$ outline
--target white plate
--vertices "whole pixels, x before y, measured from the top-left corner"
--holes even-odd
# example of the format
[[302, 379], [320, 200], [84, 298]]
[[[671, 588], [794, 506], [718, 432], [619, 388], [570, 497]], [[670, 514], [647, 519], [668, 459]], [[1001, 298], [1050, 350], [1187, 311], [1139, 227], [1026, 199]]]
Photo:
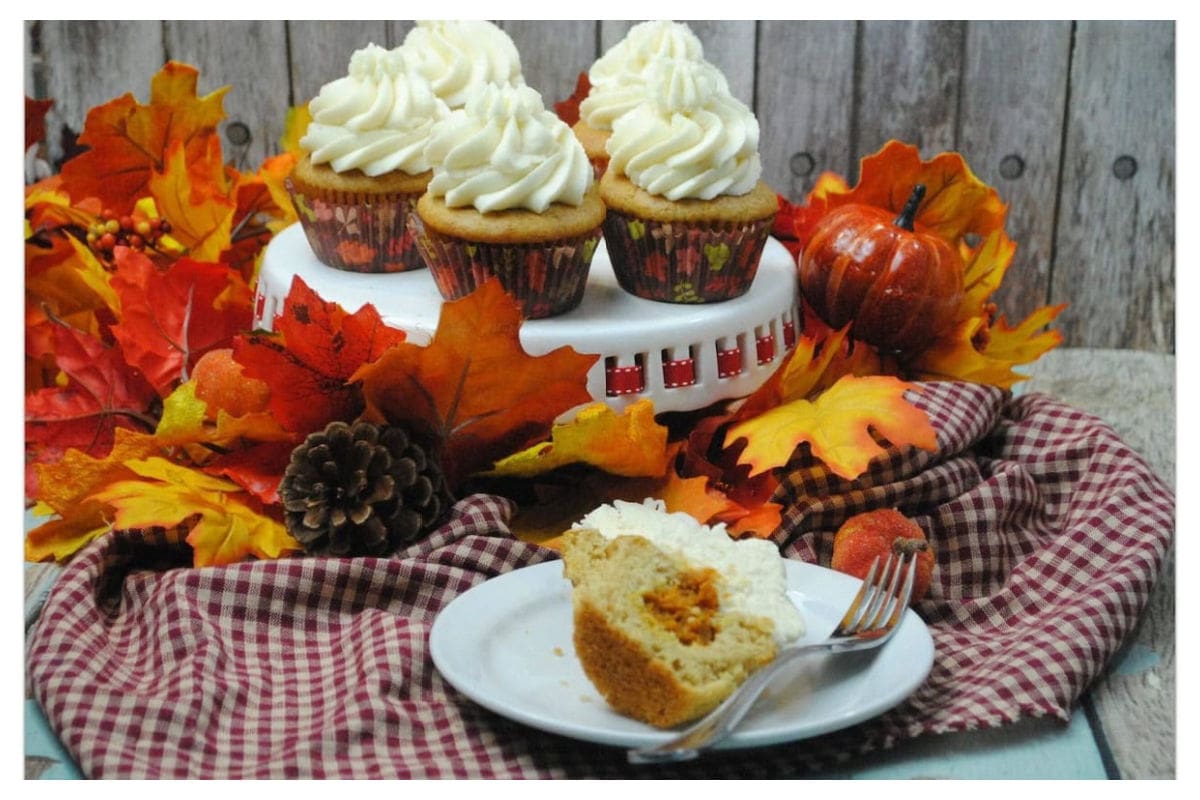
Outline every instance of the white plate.
[[[562, 577], [562, 561], [553, 561], [506, 573], [469, 590], [446, 606], [435, 620], [430, 637], [431, 657], [442, 676], [463, 694], [493, 712], [541, 730], [595, 743], [627, 747], [652, 746], [671, 735], [611, 711], [584, 674], [572, 646], [571, 584]], [[934, 642], [922, 620], [910, 609], [892, 640], [880, 649], [863, 652], [809, 657], [778, 678], [724, 746], [738, 748], [769, 745], [820, 735], [861, 722], [896, 706], [923, 683], [933, 663]], [[819, 641], [831, 632], [860, 586], [858, 579], [801, 561], [785, 561], [790, 597], [802, 614], [808, 629], [803, 641]]]

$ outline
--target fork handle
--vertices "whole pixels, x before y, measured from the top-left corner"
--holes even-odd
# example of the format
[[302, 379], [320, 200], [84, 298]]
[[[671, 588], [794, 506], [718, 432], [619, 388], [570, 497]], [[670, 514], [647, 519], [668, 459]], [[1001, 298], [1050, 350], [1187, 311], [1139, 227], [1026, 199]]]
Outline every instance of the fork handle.
[[656, 745], [628, 751], [628, 761], [632, 764], [672, 763], [691, 760], [729, 736], [753, 706], [766, 687], [780, 670], [804, 655], [846, 648], [848, 642], [826, 641], [782, 650], [770, 664], [752, 673], [745, 682], [714, 710], [672, 739]]

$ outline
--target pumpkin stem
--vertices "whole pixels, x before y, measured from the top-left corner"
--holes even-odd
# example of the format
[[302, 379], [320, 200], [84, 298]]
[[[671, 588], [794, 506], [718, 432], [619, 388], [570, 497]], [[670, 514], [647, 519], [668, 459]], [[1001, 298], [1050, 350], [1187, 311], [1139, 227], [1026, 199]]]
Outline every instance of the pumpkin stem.
[[901, 556], [912, 554], [925, 551], [929, 549], [928, 541], [922, 539], [903, 537], [899, 537], [892, 541], [892, 550], [896, 555]]
[[895, 225], [905, 230], [910, 231], [914, 231], [914, 222], [917, 210], [924, 198], [926, 191], [925, 185], [921, 184], [916, 184], [913, 188], [912, 192], [901, 212], [894, 222]]

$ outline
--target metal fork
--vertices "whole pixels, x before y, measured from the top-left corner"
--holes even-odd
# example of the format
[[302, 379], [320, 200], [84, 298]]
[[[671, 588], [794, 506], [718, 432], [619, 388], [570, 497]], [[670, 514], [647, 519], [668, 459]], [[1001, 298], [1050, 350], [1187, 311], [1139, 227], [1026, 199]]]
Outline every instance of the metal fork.
[[[874, 561], [858, 592], [832, 634], [825, 641], [783, 648], [771, 664], [756, 671], [730, 696], [713, 711], [669, 741], [656, 745], [628, 751], [628, 761], [634, 764], [669, 763], [694, 759], [730, 736], [773, 678], [786, 666], [803, 656], [818, 652], [845, 652], [878, 647], [886, 642], [896, 630], [908, 606], [915, 577], [916, 553], [897, 559], [889, 554], [880, 571], [878, 556]], [[901, 587], [900, 578], [902, 573], [906, 576]]]

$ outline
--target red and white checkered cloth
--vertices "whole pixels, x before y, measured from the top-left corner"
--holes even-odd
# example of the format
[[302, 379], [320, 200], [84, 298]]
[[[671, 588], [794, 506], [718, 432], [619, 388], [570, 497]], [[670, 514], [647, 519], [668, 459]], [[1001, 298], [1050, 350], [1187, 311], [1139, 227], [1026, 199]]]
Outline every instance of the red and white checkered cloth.
[[477, 495], [459, 502], [453, 520], [428, 539], [390, 559], [299, 558], [204, 569], [189, 568], [190, 553], [162, 536], [120, 532], [97, 541], [71, 561], [45, 605], [28, 657], [29, 678], [51, 725], [86, 775], [97, 778], [288, 778], [777, 777], [801, 774], [917, 735], [998, 725], [1026, 716], [1069, 717], [1071, 707], [1134, 626], [1160, 570], [1174, 530], [1174, 494], [1104, 422], [1040, 395], [1018, 397], [981, 385], [928, 383], [919, 399], [938, 427], [940, 451], [893, 453], [853, 485], [797, 460], [783, 489], [789, 505], [779, 541], [787, 556], [828, 563], [833, 531], [848, 514], [893, 505], [916, 517], [935, 543], [938, 559], [930, 595], [917, 607], [936, 639], [936, 659], [930, 678], [907, 702], [881, 717], [818, 739], [714, 756], [686, 765], [631, 767], [623, 751], [541, 733], [496, 716], [461, 696], [441, 679], [428, 656], [428, 633], [438, 610], [461, 592], [499, 573], [555, 558], [553, 551], [515, 540], [505, 525], [514, 509], [501, 498]]

